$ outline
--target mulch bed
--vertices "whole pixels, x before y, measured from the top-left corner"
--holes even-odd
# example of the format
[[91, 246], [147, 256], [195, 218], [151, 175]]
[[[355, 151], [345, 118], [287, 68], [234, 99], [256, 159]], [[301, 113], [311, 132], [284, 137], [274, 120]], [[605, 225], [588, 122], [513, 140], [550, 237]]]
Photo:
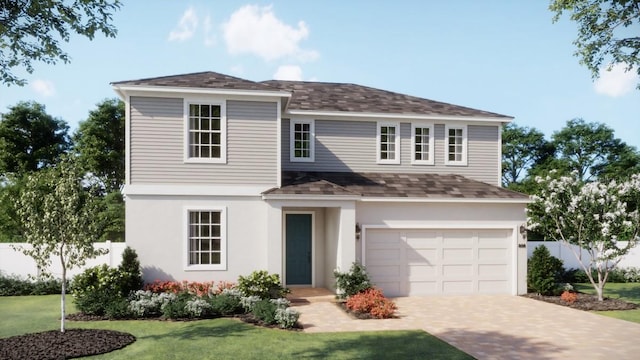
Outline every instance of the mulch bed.
[[107, 353], [124, 347], [136, 341], [135, 337], [130, 334], [116, 331], [93, 329], [68, 329], [64, 333], [57, 330], [21, 335], [0, 339], [0, 359], [4, 360], [23, 359], [67, 359]]
[[587, 311], [600, 311], [623, 310], [631, 310], [639, 308], [638, 304], [631, 303], [618, 299], [610, 298], [606, 298], [602, 301], [598, 301], [597, 296], [583, 293], [576, 293], [578, 297], [574, 303], [569, 303], [561, 299], [560, 296], [546, 296], [530, 293], [522, 296], [538, 300]]

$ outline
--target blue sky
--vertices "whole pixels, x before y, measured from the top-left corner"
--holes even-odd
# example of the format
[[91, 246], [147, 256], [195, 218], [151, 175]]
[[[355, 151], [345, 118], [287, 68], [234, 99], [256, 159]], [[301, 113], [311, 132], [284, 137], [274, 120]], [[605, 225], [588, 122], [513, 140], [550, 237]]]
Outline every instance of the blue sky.
[[514, 116], [517, 124], [538, 128], [548, 136], [563, 127], [567, 120], [580, 117], [589, 122], [603, 122], [613, 128], [617, 136], [629, 144], [640, 148], [640, 91], [633, 89], [638, 80], [636, 75], [615, 69], [595, 82], [573, 54], [577, 25], [565, 17], [554, 25], [547, 1], [462, 1], [261, 1], [249, 2], [227, 1], [125, 1], [113, 18], [119, 33], [115, 39], [98, 37], [92, 41], [76, 36], [64, 47], [72, 57], [71, 63], [54, 65], [36, 64], [33, 75], [24, 74], [30, 83], [24, 87], [0, 85], [0, 112], [22, 100], [34, 100], [45, 104], [49, 113], [66, 120], [73, 130], [102, 99], [116, 96], [109, 82], [202, 71], [215, 71], [257, 81], [273, 78], [355, 83]]

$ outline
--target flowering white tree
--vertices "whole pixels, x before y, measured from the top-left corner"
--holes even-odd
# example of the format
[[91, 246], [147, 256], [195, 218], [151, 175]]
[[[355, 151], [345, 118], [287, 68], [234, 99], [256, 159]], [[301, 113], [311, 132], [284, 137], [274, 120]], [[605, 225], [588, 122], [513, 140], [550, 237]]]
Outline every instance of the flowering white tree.
[[[573, 252], [597, 292], [598, 300], [603, 301], [603, 290], [610, 272], [619, 262], [640, 240], [640, 174], [632, 175], [628, 181], [619, 183], [612, 181], [608, 183], [595, 182], [583, 183], [574, 172], [573, 176], [556, 178], [549, 176], [535, 179], [543, 185], [540, 194], [531, 196], [533, 201], [528, 207], [528, 228], [540, 233], [546, 237], [559, 240]], [[588, 261], [582, 258], [580, 249], [586, 250], [590, 257]], [[591, 270], [596, 270], [597, 280], [592, 274]], [[578, 250], [569, 245], [578, 245]]]
[[17, 200], [17, 211], [21, 224], [25, 242], [30, 243], [30, 247], [16, 248], [34, 259], [42, 275], [50, 275], [48, 268], [51, 264], [51, 257], [59, 258], [62, 269], [61, 278], [62, 282], [61, 297], [61, 332], [65, 332], [65, 313], [66, 273], [68, 269], [84, 265], [87, 259], [93, 258], [107, 251], [93, 248], [93, 241], [99, 237], [97, 224], [95, 220], [96, 208], [96, 199], [83, 189], [82, 180], [72, 159], [67, 157], [53, 168], [41, 170], [28, 176], [25, 187]]

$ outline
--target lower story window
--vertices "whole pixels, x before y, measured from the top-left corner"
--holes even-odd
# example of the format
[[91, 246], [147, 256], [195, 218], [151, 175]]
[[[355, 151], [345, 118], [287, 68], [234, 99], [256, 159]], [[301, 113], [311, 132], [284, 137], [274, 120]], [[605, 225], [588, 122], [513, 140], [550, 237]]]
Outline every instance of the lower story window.
[[224, 249], [223, 228], [223, 211], [207, 211], [189, 211], [188, 218], [189, 218], [188, 249], [188, 265], [223, 265], [223, 253]]

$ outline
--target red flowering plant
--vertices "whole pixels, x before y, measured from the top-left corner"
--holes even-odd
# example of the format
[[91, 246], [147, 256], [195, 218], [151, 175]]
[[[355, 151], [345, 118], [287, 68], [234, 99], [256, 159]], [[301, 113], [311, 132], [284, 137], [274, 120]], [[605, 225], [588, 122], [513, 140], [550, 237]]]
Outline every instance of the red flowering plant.
[[561, 295], [561, 300], [562, 300], [570, 304], [575, 303], [573, 302], [577, 301], [578, 297], [576, 293], [569, 291], [564, 291]]
[[155, 293], [175, 293], [173, 294], [188, 293], [198, 297], [211, 296], [219, 295], [224, 289], [234, 288], [235, 284], [230, 282], [222, 281], [217, 283], [217, 286], [214, 281], [206, 282], [194, 282], [184, 281], [180, 282], [174, 281], [167, 281], [155, 280], [154, 282], [146, 284], [143, 289]]
[[358, 314], [368, 314], [372, 317], [377, 318], [391, 318], [397, 308], [394, 302], [385, 297], [380, 289], [375, 288], [371, 288], [349, 297], [346, 302], [346, 308]]

